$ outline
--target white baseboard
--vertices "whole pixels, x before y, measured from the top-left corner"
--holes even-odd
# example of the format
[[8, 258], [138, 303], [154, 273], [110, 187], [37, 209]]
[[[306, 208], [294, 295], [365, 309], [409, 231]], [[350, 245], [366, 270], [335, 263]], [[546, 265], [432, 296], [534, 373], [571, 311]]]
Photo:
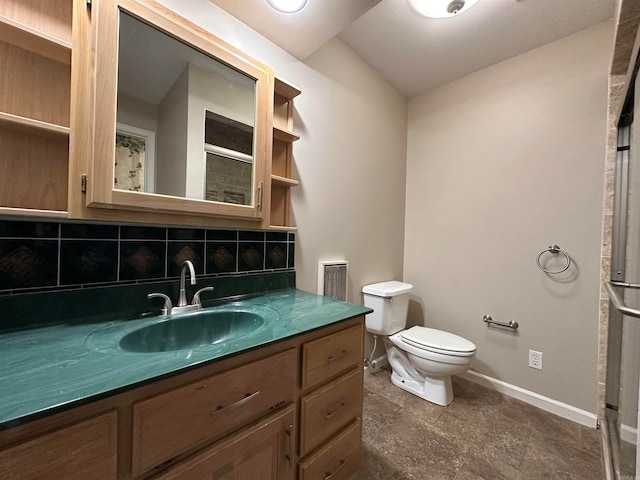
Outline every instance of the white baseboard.
[[623, 441], [636, 445], [637, 441], [637, 428], [627, 425], [623, 424], [620, 427], [620, 436]]
[[537, 407], [541, 409], [585, 426], [595, 428], [597, 425], [597, 418], [596, 414], [592, 413], [522, 388], [479, 373], [472, 370], [458, 376], [470, 381], [489, 388]]

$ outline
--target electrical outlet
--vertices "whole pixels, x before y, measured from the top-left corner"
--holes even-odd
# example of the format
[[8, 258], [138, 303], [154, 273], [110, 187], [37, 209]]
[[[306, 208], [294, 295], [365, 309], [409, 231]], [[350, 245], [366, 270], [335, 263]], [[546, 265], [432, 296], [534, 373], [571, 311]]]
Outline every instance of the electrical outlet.
[[541, 352], [536, 351], [532, 350], [529, 350], [529, 367], [537, 369], [542, 370], [543, 353]]

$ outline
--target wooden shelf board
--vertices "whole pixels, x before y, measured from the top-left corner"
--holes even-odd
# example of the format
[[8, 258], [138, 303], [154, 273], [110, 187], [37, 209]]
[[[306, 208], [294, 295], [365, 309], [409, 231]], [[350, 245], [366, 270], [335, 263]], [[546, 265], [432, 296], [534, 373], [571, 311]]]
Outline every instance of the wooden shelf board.
[[274, 125], [273, 130], [273, 134], [275, 139], [282, 141], [291, 143], [292, 142], [299, 140], [300, 136], [290, 131], [286, 130]]
[[63, 218], [68, 218], [68, 212], [66, 211], [51, 210], [37, 209], [20, 208], [10, 207], [0, 207], [0, 216], [4, 215], [19, 216], [40, 217]]
[[0, 127], [17, 130], [26, 133], [30, 133], [48, 136], [69, 136], [70, 132], [70, 128], [33, 119], [11, 114], [4, 112], [0, 112]]
[[49, 58], [57, 62], [69, 65], [71, 64], [71, 43], [60, 39], [43, 32], [0, 15], [0, 39], [5, 42], [35, 53]]
[[274, 230], [292, 232], [297, 232], [298, 228], [296, 227], [286, 226], [270, 225], [268, 230]]
[[286, 187], [298, 186], [300, 181], [276, 175], [271, 175], [271, 178], [272, 184], [278, 185]]
[[287, 98], [291, 99], [301, 94], [301, 90], [299, 88], [280, 78], [276, 77], [275, 82], [274, 90], [277, 94]]

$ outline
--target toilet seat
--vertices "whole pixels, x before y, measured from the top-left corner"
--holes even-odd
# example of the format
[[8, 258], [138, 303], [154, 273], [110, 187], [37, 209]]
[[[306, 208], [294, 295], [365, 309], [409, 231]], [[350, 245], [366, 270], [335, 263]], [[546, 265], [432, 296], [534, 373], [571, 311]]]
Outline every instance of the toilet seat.
[[435, 329], [419, 326], [415, 326], [405, 330], [401, 331], [399, 335], [403, 342], [418, 349], [446, 355], [466, 357], [475, 355], [476, 349], [476, 345], [464, 338], [451, 333]]

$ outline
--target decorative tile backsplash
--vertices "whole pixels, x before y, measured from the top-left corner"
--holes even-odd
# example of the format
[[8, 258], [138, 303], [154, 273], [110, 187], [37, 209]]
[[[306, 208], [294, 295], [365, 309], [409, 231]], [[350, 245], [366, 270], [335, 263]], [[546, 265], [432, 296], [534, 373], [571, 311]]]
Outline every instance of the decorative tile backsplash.
[[295, 233], [162, 227], [7, 220], [0, 222], [0, 295], [30, 291], [66, 289], [83, 286], [114, 285], [176, 278], [184, 260], [192, 260], [198, 276], [214, 277], [294, 269]]

